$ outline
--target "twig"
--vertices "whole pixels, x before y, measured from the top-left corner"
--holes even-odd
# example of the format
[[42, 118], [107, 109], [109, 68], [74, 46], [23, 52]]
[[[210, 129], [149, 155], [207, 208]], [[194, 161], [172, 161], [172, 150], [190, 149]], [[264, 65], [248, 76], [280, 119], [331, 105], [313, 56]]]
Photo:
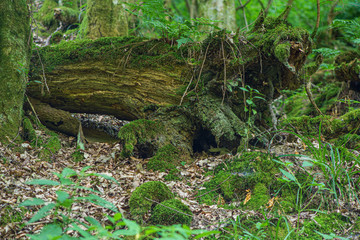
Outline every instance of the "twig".
[[226, 91], [226, 87], [227, 81], [226, 76], [227, 78], [226, 73], [226, 61], [224, 48], [223, 39], [221, 42], [222, 51], [223, 55], [224, 67], [224, 78], [223, 93], [222, 103], [221, 104], [225, 103], [224, 102]]
[[313, 31], [311, 35], [311, 38], [314, 39], [317, 33], [319, 27], [320, 19], [320, 0], [317, 0], [317, 19], [316, 24]]
[[248, 32], [249, 28], [246, 16], [245, 7], [251, 0], [249, 0], [243, 5], [241, 0], [239, 0], [240, 4], [241, 4], [241, 8], [243, 12], [243, 14], [245, 25]]

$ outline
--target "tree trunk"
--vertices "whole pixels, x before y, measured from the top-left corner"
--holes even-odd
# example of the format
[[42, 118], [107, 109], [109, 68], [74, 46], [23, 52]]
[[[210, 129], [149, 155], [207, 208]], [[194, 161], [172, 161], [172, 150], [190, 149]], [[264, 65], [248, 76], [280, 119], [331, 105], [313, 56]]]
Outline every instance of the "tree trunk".
[[213, 24], [220, 28], [224, 28], [231, 31], [236, 31], [237, 26], [236, 25], [236, 11], [235, 4], [234, 0], [198, 0], [197, 4], [198, 6], [198, 10], [197, 17], [201, 17], [206, 18], [212, 20], [217, 20], [220, 21]]
[[21, 117], [24, 94], [27, 78], [31, 41], [30, 30], [29, 13], [26, 0], [2, 0], [0, 3], [0, 86], [0, 142], [7, 142], [14, 139], [17, 135], [21, 122]]
[[86, 19], [83, 24], [84, 24], [83, 28], [85, 29], [85, 37], [91, 39], [96, 39], [101, 37], [105, 37], [124, 36], [128, 35], [128, 26], [126, 14], [124, 7], [121, 1], [115, 0], [100, 0], [102, 1], [94, 0], [88, 0], [87, 5], [87, 14]]

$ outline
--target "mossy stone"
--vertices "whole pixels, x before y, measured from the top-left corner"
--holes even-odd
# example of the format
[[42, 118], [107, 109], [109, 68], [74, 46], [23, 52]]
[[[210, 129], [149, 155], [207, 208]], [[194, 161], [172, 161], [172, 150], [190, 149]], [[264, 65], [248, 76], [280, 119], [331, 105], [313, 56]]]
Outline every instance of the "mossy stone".
[[133, 219], [140, 223], [143, 223], [145, 215], [155, 207], [157, 203], [159, 203], [173, 198], [173, 194], [165, 184], [161, 182], [157, 181], [151, 181], [143, 184], [135, 189], [130, 198], [129, 202], [130, 212]]
[[151, 170], [164, 172], [167, 170], [171, 170], [175, 169], [178, 164], [179, 166], [179, 162], [180, 156], [179, 157], [180, 152], [177, 148], [170, 144], [169, 144], [162, 147], [157, 151], [155, 156], [150, 159], [147, 165], [147, 168]]
[[164, 127], [158, 122], [144, 119], [140, 119], [131, 122], [123, 127], [119, 130], [118, 136], [120, 140], [123, 144], [123, 149], [121, 153], [122, 157], [127, 157], [132, 156], [136, 145], [142, 144], [144, 145], [146, 144], [153, 145], [153, 142], [158, 135], [160, 134]]
[[[200, 199], [200, 201], [208, 204], [215, 204], [220, 194], [226, 201], [230, 201], [234, 199], [245, 199], [247, 194], [246, 190], [250, 189], [255, 195], [252, 196], [257, 200], [253, 200], [253, 204], [249, 202], [248, 205], [257, 208], [261, 205], [265, 204], [269, 199], [269, 192], [272, 189], [277, 189], [278, 185], [274, 175], [278, 173], [278, 164], [271, 160], [268, 155], [260, 152], [245, 152], [237, 158], [231, 159], [225, 163], [217, 166], [214, 171], [215, 173], [214, 177], [208, 182], [204, 184], [205, 189], [198, 194], [210, 193], [203, 195]], [[216, 191], [208, 192], [214, 189], [219, 189]], [[255, 196], [258, 195], [258, 200]]]
[[171, 199], [169, 200], [163, 201], [162, 203], [157, 205], [154, 209], [153, 211], [150, 219], [152, 224], [168, 225], [179, 224], [184, 224], [188, 226], [192, 225], [191, 224], [192, 218], [192, 213], [188, 206], [187, 206], [177, 199]]

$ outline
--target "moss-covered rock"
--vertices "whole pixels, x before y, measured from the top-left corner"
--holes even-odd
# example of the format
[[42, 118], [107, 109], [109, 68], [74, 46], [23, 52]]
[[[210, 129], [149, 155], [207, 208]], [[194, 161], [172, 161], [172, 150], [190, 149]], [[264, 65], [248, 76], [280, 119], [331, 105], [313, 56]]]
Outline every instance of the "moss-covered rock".
[[118, 136], [123, 145], [123, 149], [121, 153], [122, 157], [128, 157], [132, 155], [137, 146], [138, 150], [142, 148], [146, 148], [146, 155], [152, 156], [156, 151], [158, 146], [155, 144], [155, 140], [163, 131], [164, 127], [160, 122], [143, 119], [135, 120], [124, 126], [119, 130]]
[[165, 184], [161, 182], [157, 181], [151, 181], [143, 184], [135, 189], [130, 198], [129, 202], [130, 212], [133, 219], [141, 223], [145, 222], [144, 221], [145, 215], [151, 211], [156, 204], [173, 198], [173, 194]]
[[171, 199], [162, 202], [156, 206], [152, 212], [150, 220], [152, 224], [168, 225], [179, 224], [184, 224], [188, 226], [192, 225], [191, 224], [192, 218], [192, 213], [188, 206], [187, 206], [177, 199]]
[[178, 164], [179, 166], [180, 160], [180, 151], [172, 145], [170, 144], [169, 144], [162, 147], [157, 151], [155, 156], [150, 159], [147, 165], [147, 168], [151, 170], [164, 172], [168, 170], [169, 171], [175, 169]]
[[[200, 195], [209, 192], [201, 197], [200, 201], [208, 204], [212, 204], [216, 203], [219, 196], [219, 194], [227, 201], [245, 199], [249, 188], [252, 193], [253, 201], [250, 200], [244, 207], [250, 206], [256, 209], [267, 202], [269, 199], [270, 193], [269, 191], [277, 189], [278, 185], [274, 176], [279, 172], [277, 164], [269, 158], [269, 155], [258, 152], [246, 152], [236, 158], [231, 159], [216, 167], [214, 178], [204, 184], [205, 190], [201, 191]], [[219, 188], [217, 189], [219, 190], [210, 192], [208, 191]]]

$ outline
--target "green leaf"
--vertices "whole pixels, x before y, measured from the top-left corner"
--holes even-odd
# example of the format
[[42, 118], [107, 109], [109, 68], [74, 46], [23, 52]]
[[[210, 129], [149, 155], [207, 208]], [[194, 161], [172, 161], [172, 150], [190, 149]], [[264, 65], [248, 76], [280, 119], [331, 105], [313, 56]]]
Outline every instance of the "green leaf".
[[105, 179], [110, 180], [118, 184], [119, 185], [121, 184], [114, 178], [105, 174], [97, 173], [92, 173], [94, 174], [90, 174], [92, 175], [104, 178]]
[[59, 182], [46, 179], [36, 179], [26, 182], [26, 184], [33, 185], [42, 185], [57, 186], [61, 184]]
[[33, 235], [28, 235], [32, 238], [30, 239], [40, 239], [45, 240], [52, 239], [50, 240], [56, 239], [60, 239], [58, 238], [65, 239], [61, 237], [62, 233], [62, 229], [59, 225], [55, 224], [50, 224], [45, 226], [44, 226], [40, 233], [41, 234]]
[[[218, 231], [214, 231], [216, 230], [211, 231], [207, 231], [201, 230], [204, 232], [202, 233], [201, 233], [195, 236], [194, 239], [196, 239], [203, 238], [208, 236], [218, 234], [222, 232]], [[193, 232], [194, 234], [198, 234], [194, 231]]]
[[66, 192], [62, 191], [58, 190], [60, 191], [56, 191], [57, 196], [57, 200], [61, 203], [62, 203], [67, 199], [69, 198], [69, 194]]
[[61, 177], [66, 178], [73, 177], [71, 176], [76, 176], [77, 174], [78, 173], [74, 170], [69, 168], [64, 168], [62, 172], [61, 173]]
[[128, 228], [127, 230], [118, 230], [113, 233], [113, 236], [121, 236], [119, 235], [128, 236], [134, 236], [140, 233], [141, 231], [141, 227], [135, 222], [127, 219], [123, 219], [124, 222]]
[[184, 44], [190, 43], [194, 41], [190, 38], [182, 38], [177, 40], [176, 40], [178, 44], [178, 48], [179, 48]]
[[240, 87], [241, 90], [248, 92], [248, 90], [246, 88]]
[[85, 237], [86, 240], [97, 240], [99, 239], [93, 236], [88, 232], [79, 227], [77, 224], [72, 224], [72, 228], [67, 229], [70, 230], [74, 230], [78, 232], [84, 237]]
[[109, 202], [102, 198], [96, 195], [92, 194], [88, 195], [90, 196], [84, 197], [78, 197], [74, 199], [85, 200], [86, 200], [99, 206], [101, 206], [111, 210], [115, 212], [119, 212], [118, 211], [115, 205], [114, 205], [110, 202]]
[[115, 221], [118, 221], [122, 219], [122, 214], [120, 213], [116, 213], [113, 218]]
[[84, 173], [89, 169], [93, 167], [91, 166], [87, 166], [83, 168], [82, 168], [80, 172], [83, 173]]
[[49, 215], [49, 211], [51, 211], [56, 205], [53, 203], [49, 203], [51, 204], [46, 205], [39, 210], [27, 223], [28, 224], [35, 222], [39, 220], [48, 215]]
[[304, 161], [302, 165], [302, 167], [312, 167], [313, 165], [313, 163], [308, 161]]
[[86, 220], [91, 224], [95, 226], [101, 227], [101, 224], [95, 219], [91, 217], [87, 216], [86, 218], [85, 216], [85, 220]]
[[26, 200], [20, 204], [19, 203], [20, 208], [22, 206], [33, 206], [44, 205], [45, 201], [44, 201], [41, 199], [35, 198], [30, 199]]
[[65, 186], [73, 185], [77, 184], [70, 179], [66, 178], [60, 178], [60, 181], [62, 185], [67, 185]]
[[[292, 181], [294, 181], [295, 183], [296, 179], [291, 173], [290, 173], [280, 168], [279, 169], [286, 177]], [[286, 180], [285, 178], [284, 180]]]

